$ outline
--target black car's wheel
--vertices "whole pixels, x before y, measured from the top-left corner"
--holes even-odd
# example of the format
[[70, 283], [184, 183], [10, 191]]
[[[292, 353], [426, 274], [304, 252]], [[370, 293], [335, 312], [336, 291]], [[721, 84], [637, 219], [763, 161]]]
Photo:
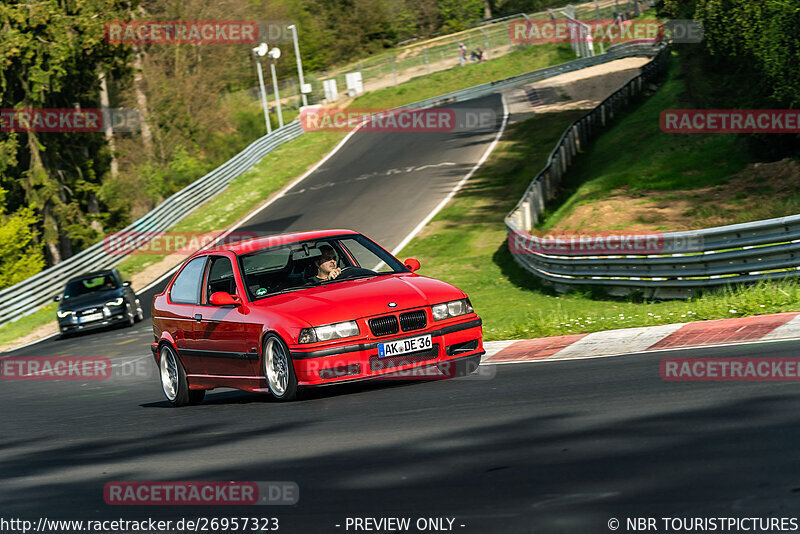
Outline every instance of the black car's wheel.
[[167, 399], [173, 406], [177, 407], [186, 405], [190, 403], [190, 393], [185, 371], [180, 361], [175, 352], [168, 344], [163, 344], [159, 350], [159, 366], [162, 389]]
[[141, 306], [140, 300], [137, 298], [135, 300], [135, 308], [136, 310], [135, 321], [138, 322], [142, 321], [144, 319], [144, 315], [143, 310]]
[[444, 362], [438, 366], [440, 372], [448, 378], [453, 378], [467, 376], [477, 371], [481, 360], [481, 355], [478, 355], [456, 361]]
[[287, 346], [277, 335], [269, 334], [264, 338], [263, 355], [264, 370], [270, 392], [277, 399], [283, 401], [290, 401], [296, 398], [298, 386], [293, 364]]
[[59, 339], [66, 339], [70, 337], [71, 337], [71, 333], [68, 332], [64, 330], [60, 330], [59, 337]]
[[133, 309], [130, 304], [131, 303], [126, 303], [126, 321], [125, 325], [129, 327], [134, 326], [135, 322], [135, 313]]

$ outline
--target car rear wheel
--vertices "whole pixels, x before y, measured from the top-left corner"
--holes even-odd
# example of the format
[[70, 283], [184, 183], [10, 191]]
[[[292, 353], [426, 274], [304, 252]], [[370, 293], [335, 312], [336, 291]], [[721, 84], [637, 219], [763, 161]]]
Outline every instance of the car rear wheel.
[[173, 406], [177, 407], [186, 405], [190, 403], [190, 393], [185, 371], [179, 359], [172, 348], [168, 344], [163, 344], [159, 351], [159, 366], [162, 389], [167, 399]]
[[265, 374], [270, 392], [277, 399], [283, 401], [295, 400], [297, 393], [297, 379], [288, 349], [283, 341], [277, 335], [269, 334], [264, 341], [263, 357]]
[[479, 355], [475, 355], [461, 360], [445, 362], [438, 366], [440, 372], [448, 378], [453, 378], [467, 376], [477, 371], [479, 364], [480, 366], [481, 356]]

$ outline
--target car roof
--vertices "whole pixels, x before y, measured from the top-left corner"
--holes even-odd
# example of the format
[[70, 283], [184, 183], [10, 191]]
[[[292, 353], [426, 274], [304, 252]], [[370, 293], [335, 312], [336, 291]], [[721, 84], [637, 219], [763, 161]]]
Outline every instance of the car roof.
[[278, 234], [260, 238], [249, 239], [210, 248], [197, 253], [199, 255], [216, 251], [233, 251], [236, 255], [255, 251], [260, 249], [293, 242], [318, 239], [340, 235], [360, 235], [355, 231], [347, 229], [328, 229], [322, 230]]

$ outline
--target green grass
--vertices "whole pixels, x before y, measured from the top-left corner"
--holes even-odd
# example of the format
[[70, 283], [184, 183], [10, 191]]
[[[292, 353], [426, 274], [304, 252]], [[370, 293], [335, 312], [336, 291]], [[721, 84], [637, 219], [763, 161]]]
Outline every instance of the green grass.
[[0, 346], [27, 335], [46, 325], [55, 321], [55, 315], [57, 307], [57, 303], [49, 303], [37, 311], [14, 322], [6, 323], [0, 330]]
[[414, 78], [404, 83], [364, 94], [353, 101], [350, 108], [389, 108], [399, 106], [481, 84], [501, 79], [577, 59], [568, 44], [547, 44], [528, 47], [482, 63], [468, 63], [462, 67], [457, 65], [449, 69]]
[[582, 112], [566, 112], [539, 116], [511, 127], [487, 162], [459, 193], [400, 254], [401, 258], [414, 257], [423, 263], [419, 274], [445, 280], [461, 288], [469, 295], [476, 310], [484, 320], [485, 340], [517, 339], [590, 332], [619, 328], [643, 326], [800, 310], [800, 283], [793, 281], [766, 283], [721, 290], [684, 301], [655, 302], [605, 298], [588, 290], [557, 294], [515, 263], [507, 248], [504, 217], [513, 207], [535, 174], [544, 166], [547, 156], [563, 131]]
[[[560, 198], [563, 202], [551, 215], [541, 222], [538, 228], [545, 230], [555, 227], [579, 206], [606, 199], [622, 188], [630, 192], [653, 190], [683, 190], [722, 185], [745, 167], [750, 158], [743, 138], [732, 134], [671, 134], [660, 131], [659, 117], [662, 110], [694, 107], [682, 99], [683, 87], [680, 57], [673, 56], [667, 78], [662, 87], [639, 106], [626, 111], [616, 123], [595, 141], [589, 151], [577, 158], [565, 177]], [[697, 217], [710, 216], [710, 212], [697, 211]], [[759, 208], [759, 215], [765, 210]]]

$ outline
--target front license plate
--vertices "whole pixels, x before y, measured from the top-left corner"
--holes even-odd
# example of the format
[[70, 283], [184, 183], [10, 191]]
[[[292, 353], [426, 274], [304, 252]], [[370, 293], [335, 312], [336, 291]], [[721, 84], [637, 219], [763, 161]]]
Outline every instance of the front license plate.
[[432, 347], [431, 335], [424, 335], [416, 337], [404, 339], [378, 344], [379, 357], [389, 357], [429, 349]]
[[93, 313], [95, 314], [91, 314], [83, 316], [78, 318], [78, 322], [80, 323], [84, 323], [98, 320], [102, 319], [103, 315], [102, 313]]

